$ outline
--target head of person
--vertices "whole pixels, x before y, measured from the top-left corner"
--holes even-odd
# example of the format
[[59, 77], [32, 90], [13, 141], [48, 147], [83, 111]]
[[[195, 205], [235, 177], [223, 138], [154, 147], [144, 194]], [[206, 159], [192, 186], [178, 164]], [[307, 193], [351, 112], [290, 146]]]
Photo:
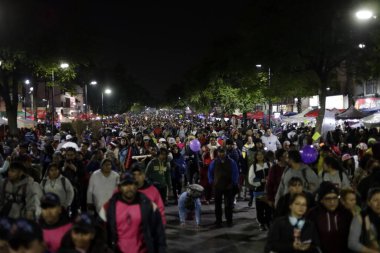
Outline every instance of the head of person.
[[9, 251], [9, 246], [8, 242], [10, 238], [10, 234], [12, 226], [12, 220], [8, 219], [10, 218], [2, 217], [4, 218], [0, 218], [0, 253], [8, 253]]
[[58, 223], [60, 219], [62, 213], [62, 209], [61, 202], [59, 196], [54, 193], [50, 192], [48, 192], [42, 197], [40, 201], [41, 209], [41, 219], [48, 225], [53, 225]]
[[255, 153], [254, 158], [255, 163], [257, 163], [264, 162], [265, 158], [265, 152], [261, 150], [259, 150]]
[[159, 153], [158, 159], [162, 161], [166, 161], [167, 159], [168, 154], [168, 150], [165, 148], [160, 148]]
[[229, 139], [228, 138], [225, 142], [226, 148], [228, 150], [232, 150], [234, 146], [234, 144], [233, 140]]
[[106, 158], [102, 160], [100, 166], [101, 164], [101, 171], [105, 174], [109, 174], [112, 170], [112, 160], [107, 158]]
[[320, 187], [318, 193], [318, 200], [322, 207], [324, 207], [327, 211], [332, 212], [336, 210], [338, 208], [339, 204], [339, 191], [337, 187], [332, 183], [328, 181], [327, 181], [320, 183]]
[[69, 147], [66, 149], [65, 156], [65, 160], [68, 161], [74, 161], [76, 157], [76, 152], [75, 148], [71, 147]]
[[131, 168], [131, 174], [133, 175], [135, 182], [137, 186], [137, 188], [141, 188], [144, 185], [145, 181], [145, 166], [141, 163], [137, 162], [133, 164]]
[[324, 171], [329, 172], [335, 170], [341, 170], [341, 168], [340, 164], [338, 160], [332, 157], [328, 156], [324, 158], [323, 163], [323, 167]]
[[295, 164], [298, 164], [302, 162], [302, 159], [299, 151], [295, 150], [290, 150], [288, 153], [288, 164], [291, 166]]
[[357, 201], [356, 194], [354, 190], [347, 188], [349, 189], [342, 189], [340, 193], [340, 199], [341, 203], [346, 209], [350, 210], [350, 211], [355, 209], [356, 207]]
[[270, 136], [272, 133], [271, 129], [269, 128], [268, 128], [265, 133], [266, 136]]
[[283, 145], [283, 148], [284, 150], [289, 151], [290, 149], [290, 141], [284, 141], [282, 147]]
[[124, 135], [122, 138], [121, 136], [120, 143], [121, 146], [126, 146], [128, 143], [127, 139]]
[[25, 166], [20, 162], [12, 162], [8, 170], [8, 179], [12, 182], [18, 182], [22, 177], [25, 174], [26, 170]]
[[127, 201], [127, 202], [131, 202], [135, 199], [137, 191], [137, 187], [136, 182], [133, 176], [133, 175], [128, 172], [127, 172], [120, 176], [120, 182], [118, 187], [123, 199]]
[[307, 200], [307, 196], [303, 193], [296, 193], [292, 195], [291, 196], [289, 200], [289, 211], [291, 216], [298, 218], [300, 218], [304, 216], [307, 210], [307, 204], [308, 206]]
[[47, 174], [49, 178], [49, 179], [53, 180], [58, 178], [61, 173], [60, 168], [59, 170], [59, 165], [56, 163], [51, 163], [50, 165], [49, 163], [47, 170]]
[[94, 219], [89, 215], [85, 213], [81, 213], [75, 220], [73, 224], [72, 228], [70, 232], [70, 235], [73, 246], [77, 249], [78, 249], [82, 250], [86, 252], [90, 249], [96, 235], [96, 223]]
[[367, 201], [367, 205], [375, 214], [380, 215], [380, 187], [374, 187], [376, 188], [371, 188], [368, 192]]
[[217, 145], [216, 138], [215, 136], [211, 136], [210, 138], [210, 142], [211, 146], [216, 146]]
[[226, 150], [223, 148], [219, 148], [215, 151], [217, 151], [217, 157], [222, 160], [224, 160], [226, 157]]
[[302, 193], [303, 191], [303, 182], [301, 178], [297, 177], [293, 177], [289, 180], [288, 185], [288, 192], [292, 195], [298, 193]]
[[11, 228], [9, 238], [9, 243], [10, 253], [41, 253], [45, 252], [46, 248], [43, 239], [43, 234], [42, 230], [38, 224], [31, 220], [23, 219], [19, 219], [14, 221]]
[[84, 154], [88, 151], [89, 145], [90, 144], [86, 141], [85, 141], [81, 143], [80, 149], [83, 154]]
[[284, 149], [277, 149], [275, 153], [275, 156], [278, 162], [282, 162], [282, 163], [286, 162], [288, 158], [288, 154], [286, 150]]

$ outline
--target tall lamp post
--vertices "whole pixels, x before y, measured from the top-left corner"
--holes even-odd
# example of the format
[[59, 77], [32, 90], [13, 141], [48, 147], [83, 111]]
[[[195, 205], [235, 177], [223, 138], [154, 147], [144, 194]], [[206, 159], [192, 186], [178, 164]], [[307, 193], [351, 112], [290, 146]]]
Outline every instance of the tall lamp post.
[[[268, 114], [269, 114], [268, 121], [269, 128], [271, 128], [271, 123], [272, 107], [272, 101], [270, 97], [268, 100], [269, 107]], [[271, 68], [268, 68], [268, 87], [271, 87]], [[262, 66], [261, 64], [257, 64], [256, 66], [259, 70], [260, 68], [261, 70]]]
[[104, 94], [107, 94], [108, 95], [112, 93], [112, 90], [108, 88], [103, 90], [102, 89], [101, 98], [101, 105], [102, 113], [101, 120], [103, 123], [104, 108]]
[[[53, 67], [52, 72], [52, 103], [52, 134], [54, 134], [54, 128], [55, 108], [54, 101], [55, 93], [54, 89], [55, 83], [54, 84], [55, 80], [54, 69]], [[69, 64], [67, 63], [61, 63], [60, 66], [61, 69], [67, 69], [69, 66]]]
[[[87, 118], [89, 109], [88, 98], [88, 91], [87, 87], [88, 85], [86, 82], [85, 87], [85, 110], [86, 118]], [[94, 80], [90, 82], [90, 85], [97, 85], [97, 81], [94, 81]]]

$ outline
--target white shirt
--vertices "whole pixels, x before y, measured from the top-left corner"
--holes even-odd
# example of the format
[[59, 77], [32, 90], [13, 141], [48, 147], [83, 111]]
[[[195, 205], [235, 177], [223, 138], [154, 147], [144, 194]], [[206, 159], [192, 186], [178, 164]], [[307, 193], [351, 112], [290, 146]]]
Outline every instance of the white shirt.
[[113, 171], [112, 170], [110, 174], [107, 178], [102, 172], [101, 169], [97, 170], [91, 175], [88, 188], [87, 195], [87, 204], [94, 204], [98, 213], [101, 209], [104, 204], [110, 199], [115, 189], [118, 185], [119, 181], [119, 174]]
[[271, 151], [276, 152], [274, 151], [278, 150], [276, 149], [281, 147], [281, 144], [278, 139], [276, 135], [271, 134], [270, 136], [263, 135], [261, 138], [262, 141], [264, 145], [267, 149], [267, 151]]

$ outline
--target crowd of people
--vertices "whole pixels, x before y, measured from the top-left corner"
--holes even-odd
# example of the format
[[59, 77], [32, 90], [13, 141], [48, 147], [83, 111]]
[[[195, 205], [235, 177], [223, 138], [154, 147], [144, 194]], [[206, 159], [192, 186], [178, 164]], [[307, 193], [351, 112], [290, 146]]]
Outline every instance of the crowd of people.
[[[210, 122], [193, 118], [185, 119], [159, 115], [131, 115], [121, 124], [111, 124], [102, 128], [97, 132], [87, 130], [82, 133], [56, 132], [25, 130], [20, 138], [6, 137], [0, 149], [0, 252], [97, 252], [167, 252], [165, 233], [165, 206], [178, 205], [178, 223], [182, 226], [195, 217], [195, 227], [202, 226], [202, 205], [215, 204], [215, 229], [234, 226], [233, 211], [238, 200], [256, 210], [258, 229], [268, 236], [265, 251], [281, 253], [290, 252], [380, 252], [380, 132], [376, 129], [352, 129], [347, 126], [332, 131], [323, 139], [313, 140], [315, 129], [308, 127], [289, 127], [273, 134], [271, 129], [254, 122], [240, 126], [235, 122]], [[311, 146], [319, 152], [313, 163], [303, 161], [302, 147]], [[200, 143], [200, 149], [195, 151], [190, 144], [195, 140]]]

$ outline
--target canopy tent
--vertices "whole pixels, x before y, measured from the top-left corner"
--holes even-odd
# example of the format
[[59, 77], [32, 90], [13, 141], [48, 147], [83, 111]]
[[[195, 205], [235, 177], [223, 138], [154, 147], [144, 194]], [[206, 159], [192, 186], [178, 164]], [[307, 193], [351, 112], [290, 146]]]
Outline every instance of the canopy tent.
[[304, 115], [313, 110], [310, 108], [308, 108], [306, 109], [300, 113], [290, 117], [282, 117], [282, 121], [284, 122], [291, 123], [304, 123], [312, 121], [316, 121], [315, 120], [314, 118], [304, 117]]
[[254, 112], [248, 112], [247, 114], [247, 118], [249, 119], [262, 120], [264, 117], [264, 112], [260, 111], [256, 111]]
[[336, 116], [337, 119], [347, 120], [350, 119], [360, 119], [366, 116], [365, 115], [363, 112], [362, 112], [354, 108], [356, 107], [352, 106], [345, 111], [344, 112], [337, 115]]
[[304, 117], [309, 117], [314, 118], [318, 117], [319, 111], [319, 109], [315, 109], [313, 110], [312, 110], [305, 114]]
[[380, 126], [380, 112], [373, 114], [368, 116], [364, 118], [362, 118], [362, 121], [365, 127], [369, 128], [376, 127]]
[[38, 123], [34, 121], [29, 119], [18, 118], [17, 121], [17, 127], [20, 128], [32, 128], [36, 126], [37, 124]]

